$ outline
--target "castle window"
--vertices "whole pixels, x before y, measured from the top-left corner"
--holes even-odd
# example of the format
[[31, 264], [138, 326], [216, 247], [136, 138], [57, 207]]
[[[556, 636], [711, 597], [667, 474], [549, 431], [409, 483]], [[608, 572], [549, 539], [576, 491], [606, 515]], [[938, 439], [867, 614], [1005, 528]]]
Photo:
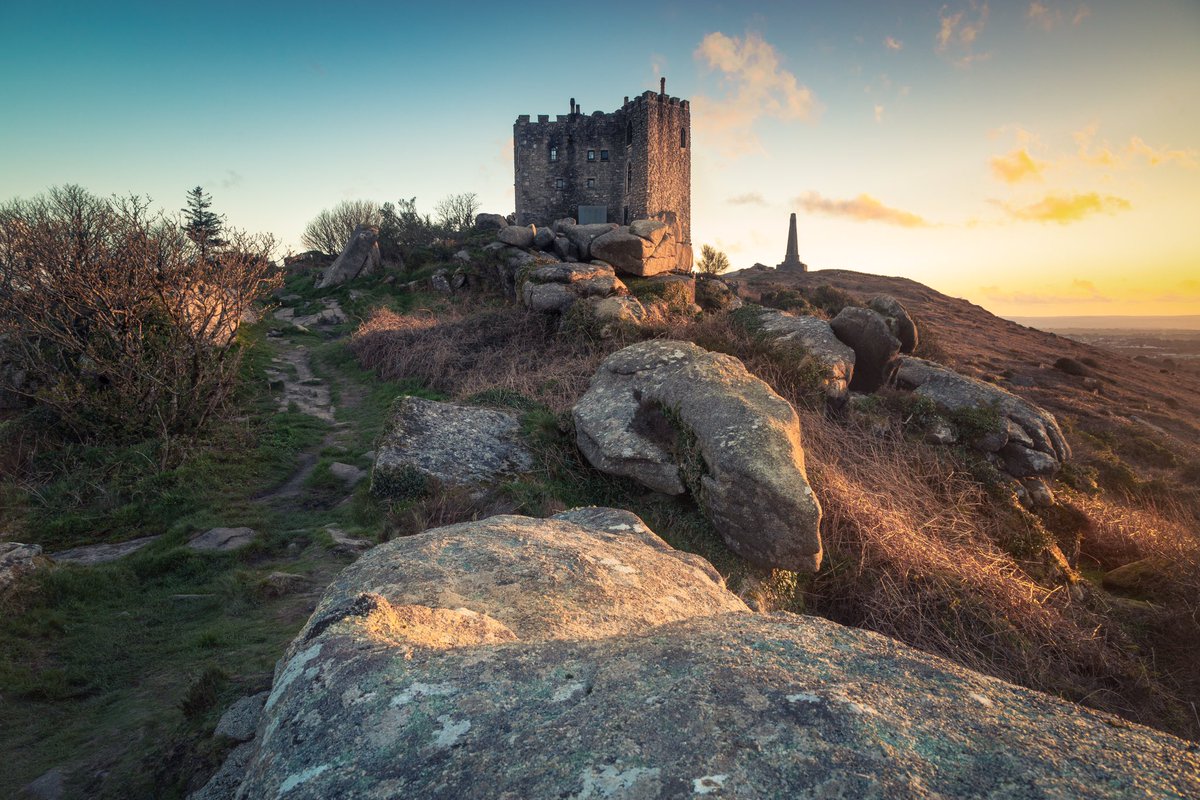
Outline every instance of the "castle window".
[[596, 151], [589, 149], [587, 152], [587, 162], [594, 162], [596, 159]]
[[687, 133], [686, 128], [681, 128], [680, 133], [680, 148], [686, 148], [687, 144]]
[[565, 180], [562, 178], [557, 178], [555, 181], [555, 189], [565, 189]]
[[595, 179], [593, 178], [588, 178], [586, 184], [588, 189], [589, 188], [594, 188], [595, 186]]
[[552, 146], [549, 150], [549, 160], [552, 162], [556, 162], [558, 159], [558, 151], [557, 147]]
[[632, 145], [633, 141], [633, 130], [632, 123], [631, 121], [627, 123], [626, 134], [626, 145]]
[[631, 191], [632, 185], [632, 163], [629, 163], [627, 169], [627, 192]]
[[609, 150], [600, 150], [600, 159], [603, 163], [609, 161]]

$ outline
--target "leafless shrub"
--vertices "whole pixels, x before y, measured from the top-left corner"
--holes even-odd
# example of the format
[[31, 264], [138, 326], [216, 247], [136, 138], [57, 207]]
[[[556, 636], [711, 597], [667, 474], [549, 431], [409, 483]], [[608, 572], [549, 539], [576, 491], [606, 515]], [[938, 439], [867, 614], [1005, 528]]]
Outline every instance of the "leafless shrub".
[[154, 434], [166, 437], [199, 428], [223, 405], [234, 389], [242, 351], [232, 342], [237, 327], [256, 299], [278, 284], [268, 255], [275, 243], [268, 237], [253, 237], [231, 230], [228, 247], [205, 258], [174, 223], [148, 210], [146, 201], [135, 197], [102, 200], [73, 185], [27, 201], [16, 201], [0, 208], [0, 338], [4, 343], [5, 357], [25, 374], [22, 383], [3, 387], [51, 409], [60, 421], [82, 438], [105, 432], [121, 437]]
[[435, 212], [438, 224], [449, 234], [457, 235], [471, 228], [474, 222], [475, 215], [481, 205], [474, 193], [461, 193], [449, 195], [438, 202], [435, 206]]
[[305, 246], [330, 256], [337, 256], [345, 246], [357, 226], [364, 224], [380, 226], [383, 221], [379, 204], [366, 200], [345, 200], [331, 209], [322, 210], [306, 227], [300, 239]]

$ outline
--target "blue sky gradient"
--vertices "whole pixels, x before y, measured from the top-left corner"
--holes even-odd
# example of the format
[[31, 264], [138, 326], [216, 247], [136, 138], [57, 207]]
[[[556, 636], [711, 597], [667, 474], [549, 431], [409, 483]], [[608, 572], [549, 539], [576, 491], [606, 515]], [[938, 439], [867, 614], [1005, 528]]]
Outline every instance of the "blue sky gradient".
[[[612, 109], [666, 75], [670, 94], [693, 99], [693, 239], [726, 248], [736, 268], [781, 259], [788, 212], [801, 215], [801, 256], [814, 267], [842, 267], [911, 277], [1004, 313], [1195, 313], [1200, 310], [1200, 80], [1200, 4], [1193, 2], [846, 2], [524, 4], [514, 8], [474, 3], [33, 3], [6, 1], [0, 7], [0, 202], [76, 182], [99, 194], [140, 192], [172, 212], [183, 206], [187, 189], [200, 183], [234, 226], [271, 231], [295, 249], [305, 222], [342, 199], [415, 197], [424, 211], [449, 192], [476, 191], [486, 210], [512, 211], [511, 130], [517, 114], [564, 113], [572, 96], [588, 111]], [[992, 160], [1023, 154], [1033, 166], [1003, 178]]]

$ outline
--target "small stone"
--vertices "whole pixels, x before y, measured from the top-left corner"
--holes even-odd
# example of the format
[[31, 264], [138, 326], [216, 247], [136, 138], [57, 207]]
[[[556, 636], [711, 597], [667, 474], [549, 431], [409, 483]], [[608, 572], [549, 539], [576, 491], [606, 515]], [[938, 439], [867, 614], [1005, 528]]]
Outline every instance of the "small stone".
[[349, 486], [354, 486], [366, 477], [366, 471], [358, 467], [340, 462], [333, 462], [330, 466], [330, 471], [333, 476], [343, 481]]
[[241, 742], [247, 741], [254, 738], [258, 722], [269, 694], [268, 690], [257, 694], [241, 698], [233, 703], [222, 716], [213, 734]]
[[248, 527], [216, 527], [191, 538], [187, 545], [190, 549], [198, 551], [231, 551], [249, 545], [257, 535], [256, 531]]

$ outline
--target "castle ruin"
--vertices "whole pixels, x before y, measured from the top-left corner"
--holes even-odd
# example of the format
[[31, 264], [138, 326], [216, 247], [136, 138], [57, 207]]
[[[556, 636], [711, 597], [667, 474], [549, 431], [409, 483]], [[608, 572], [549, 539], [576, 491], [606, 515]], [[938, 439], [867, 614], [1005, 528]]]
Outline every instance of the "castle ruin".
[[586, 116], [572, 97], [569, 113], [550, 121], [549, 115], [539, 115], [534, 123], [527, 114], [519, 116], [514, 125], [514, 157], [516, 220], [518, 225], [547, 225], [559, 218], [573, 217], [581, 224], [614, 223], [625, 225], [637, 219], [657, 220], [669, 225], [680, 254], [678, 269], [690, 270], [692, 262], [690, 230], [690, 102], [666, 95], [664, 77], [658, 93], [649, 90], [631, 100], [628, 96], [620, 109], [610, 113], [596, 111]]

